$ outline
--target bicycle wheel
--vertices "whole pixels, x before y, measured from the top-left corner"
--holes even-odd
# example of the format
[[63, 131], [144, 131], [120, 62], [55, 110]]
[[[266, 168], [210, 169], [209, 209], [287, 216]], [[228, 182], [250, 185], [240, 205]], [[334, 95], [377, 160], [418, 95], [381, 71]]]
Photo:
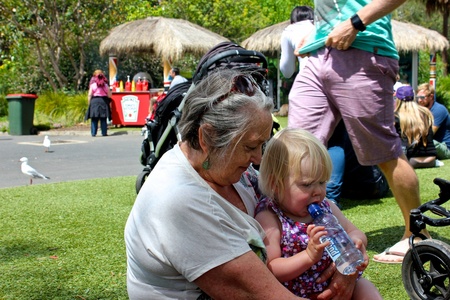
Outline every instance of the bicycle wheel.
[[135, 185], [136, 193], [138, 194], [140, 190], [145, 182], [151, 171], [151, 169], [145, 168], [137, 177]]
[[413, 263], [414, 258], [410, 249], [406, 254], [402, 264], [402, 280], [407, 293], [411, 299], [418, 300], [433, 299], [450, 300], [450, 246], [442, 241], [430, 239], [424, 240], [416, 244], [415, 247], [420, 258], [420, 263], [425, 270], [425, 274], [421, 274], [420, 270], [416, 270]]

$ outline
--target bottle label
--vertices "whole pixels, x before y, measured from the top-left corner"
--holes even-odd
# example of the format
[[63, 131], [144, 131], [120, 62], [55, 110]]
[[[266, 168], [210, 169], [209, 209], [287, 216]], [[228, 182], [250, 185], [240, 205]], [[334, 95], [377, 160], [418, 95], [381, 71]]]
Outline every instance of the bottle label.
[[338, 248], [334, 239], [335, 238], [329, 237], [323, 237], [322, 242], [324, 242], [329, 241], [330, 243], [330, 245], [329, 245], [325, 248], [328, 253], [333, 261], [337, 261], [336, 260], [340, 255], [341, 254]]

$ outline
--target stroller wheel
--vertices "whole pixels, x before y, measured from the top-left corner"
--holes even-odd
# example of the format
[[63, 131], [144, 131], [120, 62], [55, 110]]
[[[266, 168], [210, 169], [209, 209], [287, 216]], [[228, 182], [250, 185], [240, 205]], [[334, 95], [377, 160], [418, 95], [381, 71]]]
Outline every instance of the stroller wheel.
[[140, 193], [139, 192], [145, 182], [151, 171], [151, 169], [147, 168], [145, 168], [137, 177], [135, 186], [136, 190], [136, 193]]
[[[414, 262], [414, 258], [411, 248], [405, 255], [402, 265], [402, 278], [405, 289], [411, 299], [439, 299], [446, 300], [450, 299], [450, 245], [438, 240], [428, 239], [417, 243], [414, 247], [416, 250], [420, 259], [418, 262]], [[414, 263], [421, 265], [425, 272], [423, 273], [414, 266]]]

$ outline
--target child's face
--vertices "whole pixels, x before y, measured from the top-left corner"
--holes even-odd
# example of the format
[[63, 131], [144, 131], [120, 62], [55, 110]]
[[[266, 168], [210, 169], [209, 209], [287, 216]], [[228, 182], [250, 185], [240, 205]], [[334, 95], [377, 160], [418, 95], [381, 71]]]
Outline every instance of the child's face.
[[279, 202], [283, 210], [290, 215], [302, 218], [309, 218], [310, 216], [307, 209], [308, 205], [314, 203], [320, 203], [325, 198], [326, 192], [326, 181], [321, 181], [320, 178], [314, 178], [307, 173], [308, 168], [305, 168], [304, 163], [302, 163], [302, 177], [296, 177], [292, 174], [287, 178], [285, 183], [284, 198]]

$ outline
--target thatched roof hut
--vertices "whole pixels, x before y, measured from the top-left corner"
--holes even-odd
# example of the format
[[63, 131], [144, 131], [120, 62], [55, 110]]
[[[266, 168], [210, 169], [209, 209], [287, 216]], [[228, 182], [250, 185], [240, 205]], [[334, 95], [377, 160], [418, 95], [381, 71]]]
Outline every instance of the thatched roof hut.
[[175, 61], [181, 58], [185, 53], [189, 53], [201, 56], [214, 46], [221, 42], [229, 40], [217, 34], [202, 27], [185, 20], [159, 17], [150, 17], [133, 21], [122, 24], [112, 29], [107, 37], [103, 39], [100, 45], [100, 55], [118, 55], [124, 53], [146, 53], [153, 54], [161, 58], [162, 60]]
[[[149, 17], [147, 18], [133, 21], [122, 24], [112, 29], [107, 37], [103, 39], [100, 45], [100, 54], [112, 56], [129, 53], [147, 53], [150, 55], [155, 55], [162, 59], [164, 70], [163, 78], [167, 78], [169, 72], [171, 67], [170, 62], [176, 61], [183, 57], [183, 55], [189, 53], [195, 55], [202, 56], [210, 49], [221, 42], [229, 40], [226, 38], [195, 24], [185, 20], [160, 17]], [[166, 90], [170, 82], [165, 82]], [[115, 69], [111, 65], [110, 59], [110, 70]]]
[[[392, 28], [394, 40], [397, 47], [398, 51], [402, 52], [426, 50], [432, 52], [440, 52], [449, 47], [449, 43], [447, 39], [436, 31], [432, 30], [410, 23], [401, 22], [396, 20], [392, 20]], [[285, 21], [265, 28], [258, 31], [242, 42], [243, 47], [254, 50], [277, 56], [280, 51], [280, 41], [283, 30], [289, 25], [289, 21]]]

